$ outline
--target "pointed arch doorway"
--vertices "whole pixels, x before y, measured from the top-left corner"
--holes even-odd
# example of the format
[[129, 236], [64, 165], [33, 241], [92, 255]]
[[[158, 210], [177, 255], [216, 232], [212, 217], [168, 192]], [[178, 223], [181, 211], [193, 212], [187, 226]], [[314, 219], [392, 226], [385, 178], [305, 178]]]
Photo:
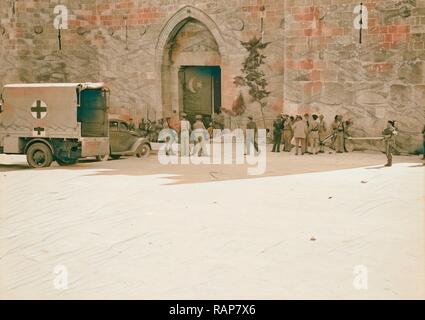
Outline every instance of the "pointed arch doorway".
[[160, 92], [159, 99], [161, 103], [164, 117], [171, 115], [175, 112], [179, 113], [186, 112], [192, 122], [197, 114], [204, 115], [206, 124], [214, 113], [220, 110], [222, 106], [222, 88], [224, 49], [224, 42], [218, 28], [211, 18], [200, 10], [192, 7], [187, 7], [180, 10], [167, 22], [162, 31], [157, 44], [157, 54], [160, 77]]

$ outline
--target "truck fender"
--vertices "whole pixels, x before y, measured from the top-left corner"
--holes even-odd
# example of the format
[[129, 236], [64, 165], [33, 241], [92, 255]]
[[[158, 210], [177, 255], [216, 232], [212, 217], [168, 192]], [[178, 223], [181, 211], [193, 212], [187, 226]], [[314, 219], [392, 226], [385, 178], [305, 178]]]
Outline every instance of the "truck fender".
[[54, 149], [52, 145], [47, 141], [43, 139], [32, 139], [26, 144], [24, 150], [24, 154], [26, 154], [28, 150], [29, 147], [35, 143], [42, 143], [49, 147], [49, 148], [54, 156]]

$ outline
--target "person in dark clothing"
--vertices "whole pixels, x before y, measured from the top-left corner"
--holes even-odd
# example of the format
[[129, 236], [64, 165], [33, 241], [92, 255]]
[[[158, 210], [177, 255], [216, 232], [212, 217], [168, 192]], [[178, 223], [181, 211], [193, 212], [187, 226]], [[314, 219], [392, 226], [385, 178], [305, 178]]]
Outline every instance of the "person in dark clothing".
[[281, 116], [277, 116], [279, 117], [274, 121], [273, 128], [274, 126], [273, 139], [273, 148], [272, 152], [280, 153], [281, 143], [282, 137], [282, 133], [284, 125], [283, 120]]

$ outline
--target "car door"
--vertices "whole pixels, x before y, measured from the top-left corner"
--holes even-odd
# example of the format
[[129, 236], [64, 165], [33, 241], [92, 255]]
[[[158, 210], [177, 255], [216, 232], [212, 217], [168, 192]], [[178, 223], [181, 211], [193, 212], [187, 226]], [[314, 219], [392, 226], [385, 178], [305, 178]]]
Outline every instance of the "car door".
[[119, 125], [119, 121], [118, 121], [113, 120], [109, 122], [110, 140], [110, 146], [112, 153], [120, 152], [120, 146], [121, 148], [120, 140]]
[[123, 149], [123, 153], [131, 150], [134, 143], [137, 140], [134, 135], [130, 132], [128, 124], [124, 122], [120, 122], [119, 128], [120, 132], [120, 142]]

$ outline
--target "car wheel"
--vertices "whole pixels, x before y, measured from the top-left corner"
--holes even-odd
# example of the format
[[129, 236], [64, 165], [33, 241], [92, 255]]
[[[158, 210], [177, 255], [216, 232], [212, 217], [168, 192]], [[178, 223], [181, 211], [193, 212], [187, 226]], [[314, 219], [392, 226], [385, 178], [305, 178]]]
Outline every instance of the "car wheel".
[[137, 149], [136, 156], [139, 158], [145, 158], [149, 156], [151, 151], [151, 150], [148, 144], [144, 144], [138, 147], [140, 148]]
[[120, 155], [110, 155], [111, 159], [115, 160], [119, 160], [121, 157]]
[[27, 161], [30, 166], [34, 168], [43, 168], [48, 167], [52, 164], [53, 160], [53, 156], [51, 151], [49, 147], [46, 145], [42, 143], [35, 143], [29, 147], [27, 151]]

